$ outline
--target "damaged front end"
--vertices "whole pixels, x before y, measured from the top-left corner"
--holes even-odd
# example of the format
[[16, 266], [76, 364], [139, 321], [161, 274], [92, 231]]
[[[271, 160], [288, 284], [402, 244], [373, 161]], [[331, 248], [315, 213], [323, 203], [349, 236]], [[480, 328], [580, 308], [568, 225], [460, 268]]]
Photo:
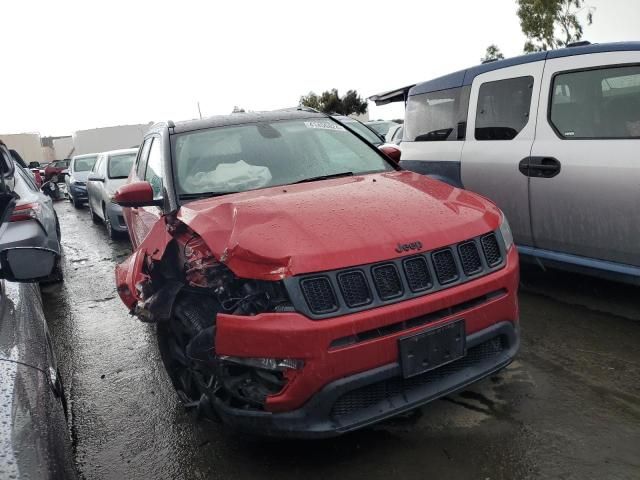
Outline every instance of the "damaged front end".
[[200, 235], [175, 218], [166, 215], [157, 223], [135, 253], [115, 269], [118, 293], [130, 312], [144, 322], [157, 324], [159, 340], [163, 360], [178, 393], [184, 403], [209, 416], [214, 416], [212, 398], [234, 408], [264, 410], [268, 396], [279, 394], [304, 363], [295, 359], [255, 358], [217, 356], [215, 350], [216, 318], [219, 313], [242, 316], [252, 316], [269, 312], [286, 312], [294, 311], [283, 283], [277, 280], [240, 279], [212, 252]]

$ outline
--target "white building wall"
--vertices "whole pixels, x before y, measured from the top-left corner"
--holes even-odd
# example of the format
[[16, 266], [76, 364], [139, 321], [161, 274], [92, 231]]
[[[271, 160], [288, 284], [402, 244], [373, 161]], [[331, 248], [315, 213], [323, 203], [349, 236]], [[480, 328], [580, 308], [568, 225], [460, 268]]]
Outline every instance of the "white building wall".
[[138, 125], [126, 125], [85, 130], [76, 131], [73, 135], [73, 144], [74, 148], [73, 155], [102, 152], [111, 150], [138, 147], [142, 142], [143, 136], [152, 124], [140, 124]]
[[62, 159], [69, 158], [74, 155], [74, 146], [72, 137], [64, 137], [66, 138], [55, 139], [53, 140], [54, 158], [59, 160]]
[[9, 149], [13, 149], [17, 151], [27, 164], [34, 161], [41, 162], [43, 161], [43, 155], [40, 137], [39, 133], [23, 133], [19, 134], [0, 134], [0, 139], [6, 144]]

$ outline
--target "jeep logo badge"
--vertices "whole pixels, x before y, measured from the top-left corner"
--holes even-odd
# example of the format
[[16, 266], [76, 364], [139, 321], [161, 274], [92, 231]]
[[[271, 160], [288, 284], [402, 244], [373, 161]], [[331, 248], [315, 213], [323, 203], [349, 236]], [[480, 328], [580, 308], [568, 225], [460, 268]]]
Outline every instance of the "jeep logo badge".
[[398, 244], [395, 250], [397, 253], [401, 253], [409, 251], [414, 250], [420, 251], [422, 248], [422, 244], [419, 240], [414, 242], [402, 244]]

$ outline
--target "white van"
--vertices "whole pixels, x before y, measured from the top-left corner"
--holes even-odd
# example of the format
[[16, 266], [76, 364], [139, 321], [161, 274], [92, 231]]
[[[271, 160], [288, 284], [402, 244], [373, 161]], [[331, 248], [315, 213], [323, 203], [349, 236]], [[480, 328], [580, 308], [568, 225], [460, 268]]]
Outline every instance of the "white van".
[[378, 105], [396, 101], [405, 101], [406, 107], [401, 163], [403, 167], [482, 194], [491, 199], [506, 213], [523, 259], [530, 259], [567, 269], [640, 284], [640, 42], [593, 44], [582, 42], [576, 46], [487, 63], [432, 80], [371, 97]]

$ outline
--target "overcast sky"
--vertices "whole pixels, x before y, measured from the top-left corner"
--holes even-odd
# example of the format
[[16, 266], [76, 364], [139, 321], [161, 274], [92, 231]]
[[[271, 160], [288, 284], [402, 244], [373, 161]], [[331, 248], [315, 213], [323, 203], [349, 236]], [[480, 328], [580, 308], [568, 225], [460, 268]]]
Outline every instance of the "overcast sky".
[[[496, 43], [507, 57], [521, 53], [524, 40], [517, 17], [515, 0], [395, 1], [227, 1], [79, 1], [53, 0], [38, 2], [22, 0], [2, 2], [0, 93], [0, 133], [39, 131], [42, 135], [69, 134], [75, 130], [130, 123], [196, 118], [199, 100], [203, 115], [228, 114], [235, 104], [250, 110], [265, 110], [297, 105], [300, 95], [312, 91], [356, 89], [363, 97], [477, 64], [488, 44]], [[585, 38], [593, 42], [640, 40], [640, 0], [586, 0], [596, 8], [593, 25], [585, 28]], [[371, 118], [402, 117], [402, 105], [370, 108]]]

